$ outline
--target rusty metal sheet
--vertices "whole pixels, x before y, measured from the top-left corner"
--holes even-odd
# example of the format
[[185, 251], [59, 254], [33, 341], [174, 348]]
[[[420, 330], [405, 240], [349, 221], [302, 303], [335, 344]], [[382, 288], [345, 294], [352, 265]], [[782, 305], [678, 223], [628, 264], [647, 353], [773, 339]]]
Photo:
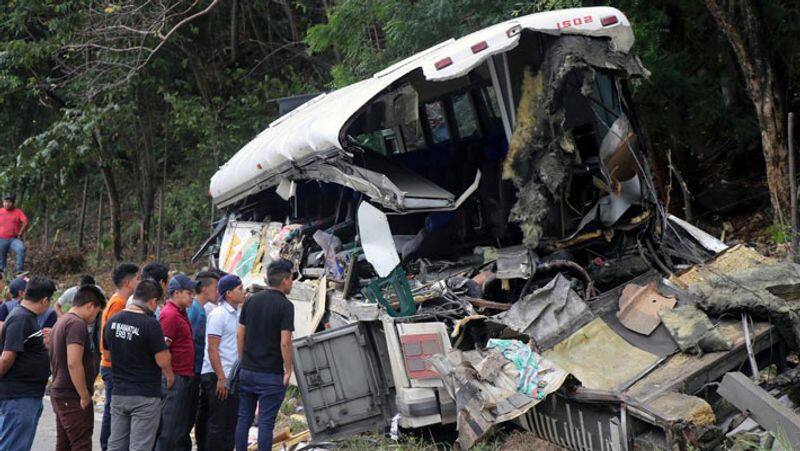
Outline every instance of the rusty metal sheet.
[[650, 335], [662, 321], [657, 312], [662, 309], [672, 309], [678, 301], [673, 297], [665, 297], [659, 293], [655, 280], [646, 285], [629, 284], [623, 290], [619, 299], [619, 310], [616, 316], [624, 326], [633, 331], [645, 335]]

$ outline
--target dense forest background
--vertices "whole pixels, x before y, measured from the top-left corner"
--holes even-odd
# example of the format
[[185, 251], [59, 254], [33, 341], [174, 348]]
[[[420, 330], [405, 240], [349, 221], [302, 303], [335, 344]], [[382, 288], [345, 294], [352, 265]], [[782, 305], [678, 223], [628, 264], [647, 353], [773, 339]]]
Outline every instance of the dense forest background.
[[800, 71], [800, 7], [796, 0], [622, 0], [616, 1], [532, 0], [5, 0], [0, 9], [0, 191], [14, 193], [33, 223], [29, 238], [41, 257], [68, 250], [87, 263], [122, 259], [142, 260], [155, 253], [160, 241], [174, 259], [185, 259], [206, 238], [215, 215], [207, 192], [210, 178], [217, 168], [276, 117], [278, 97], [328, 90], [360, 79], [397, 60], [451, 37], [456, 37], [512, 17], [551, 9], [606, 4], [620, 8], [632, 21], [637, 40], [635, 49], [652, 75], [634, 85], [634, 96], [646, 130], [654, 174], [670, 211], [704, 224], [718, 234], [740, 218], [761, 218], [755, 228], [767, 228], [774, 239], [781, 239], [787, 218], [786, 170], [787, 112], [798, 111]]

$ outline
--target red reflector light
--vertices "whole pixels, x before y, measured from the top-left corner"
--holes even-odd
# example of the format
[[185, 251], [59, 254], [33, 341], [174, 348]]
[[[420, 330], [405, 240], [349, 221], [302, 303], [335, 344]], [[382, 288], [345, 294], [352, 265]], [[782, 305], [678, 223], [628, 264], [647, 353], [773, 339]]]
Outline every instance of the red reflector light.
[[256, 164], [256, 165], [258, 169], [263, 169], [262, 165], [259, 163]]
[[470, 47], [473, 53], [477, 53], [482, 51], [488, 48], [488, 44], [486, 41], [482, 41]]
[[440, 60], [435, 63], [435, 69], [440, 70], [449, 66], [452, 65], [453, 61], [450, 57], [446, 57], [446, 58]]
[[603, 27], [608, 26], [619, 23], [618, 22], [618, 20], [617, 16], [608, 16], [601, 18], [601, 23]]

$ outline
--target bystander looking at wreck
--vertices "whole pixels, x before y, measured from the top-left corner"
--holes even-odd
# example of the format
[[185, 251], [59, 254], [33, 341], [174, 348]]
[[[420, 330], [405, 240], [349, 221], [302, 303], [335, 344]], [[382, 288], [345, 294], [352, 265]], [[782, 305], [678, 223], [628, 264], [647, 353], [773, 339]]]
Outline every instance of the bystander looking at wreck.
[[237, 337], [238, 352], [241, 357], [241, 368], [239, 374], [239, 403], [235, 442], [237, 451], [247, 451], [248, 429], [253, 421], [257, 404], [259, 409], [258, 430], [258, 449], [271, 449], [274, 423], [292, 373], [292, 332], [294, 328], [294, 306], [285, 296], [291, 292], [293, 281], [293, 263], [282, 259], [270, 263], [267, 269], [268, 289], [252, 295], [244, 305], [240, 314]]

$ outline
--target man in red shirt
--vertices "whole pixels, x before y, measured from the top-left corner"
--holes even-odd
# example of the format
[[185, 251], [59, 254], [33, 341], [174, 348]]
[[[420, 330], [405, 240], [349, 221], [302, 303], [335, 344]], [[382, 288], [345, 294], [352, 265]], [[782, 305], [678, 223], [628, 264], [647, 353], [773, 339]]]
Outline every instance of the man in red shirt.
[[160, 429], [155, 447], [155, 451], [191, 451], [192, 446], [189, 434], [192, 426], [195, 412], [191, 411], [192, 396], [196, 388], [194, 365], [194, 342], [192, 328], [185, 309], [191, 306], [197, 282], [182, 274], [177, 274], [168, 283], [169, 298], [159, 315], [159, 321], [172, 358], [172, 369], [175, 375], [175, 382], [171, 389], [165, 391], [164, 401], [162, 409]]
[[0, 274], [5, 272], [7, 260], [7, 256], [9, 249], [15, 253], [16, 259], [16, 271], [19, 273], [24, 271], [25, 253], [26, 249], [23, 240], [29, 225], [28, 217], [19, 209], [15, 207], [15, 196], [8, 194], [3, 197], [3, 208], [0, 208]]

